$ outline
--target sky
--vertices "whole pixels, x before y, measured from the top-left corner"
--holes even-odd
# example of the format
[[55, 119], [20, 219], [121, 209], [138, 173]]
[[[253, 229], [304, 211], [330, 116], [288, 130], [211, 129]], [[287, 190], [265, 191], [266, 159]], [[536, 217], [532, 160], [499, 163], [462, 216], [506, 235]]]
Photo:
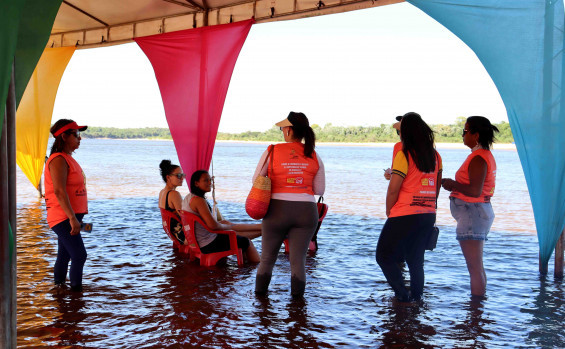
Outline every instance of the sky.
[[[220, 132], [264, 131], [286, 117], [290, 111], [304, 112], [312, 124], [323, 126], [329, 123], [340, 126], [369, 126], [394, 123], [395, 116], [411, 111], [419, 112], [429, 124], [450, 124], [460, 116], [483, 115], [493, 122], [508, 121], [505, 108], [496, 87], [475, 54], [457, 37], [417, 8], [407, 3], [402, 3], [338, 14], [295, 20], [256, 24], [252, 27], [236, 64], [226, 99], [219, 128]], [[60, 83], [52, 119], [72, 118], [80, 124], [108, 127], [168, 127], [157, 83], [150, 62], [135, 43], [102, 48], [77, 50], [70, 62]]]

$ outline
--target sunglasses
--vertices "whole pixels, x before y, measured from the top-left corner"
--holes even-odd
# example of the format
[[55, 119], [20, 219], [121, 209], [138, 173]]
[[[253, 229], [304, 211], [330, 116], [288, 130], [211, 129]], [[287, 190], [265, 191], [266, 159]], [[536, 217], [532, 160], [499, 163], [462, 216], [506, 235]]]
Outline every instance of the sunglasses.
[[468, 131], [469, 133], [469, 130], [464, 129], [462, 132], [462, 136], [465, 136]]
[[65, 133], [70, 135], [74, 135], [77, 138], [81, 137], [80, 136], [80, 131], [76, 130], [69, 130], [71, 131], [66, 131]]
[[186, 177], [187, 176], [183, 173], [179, 173], [177, 174], [170, 174], [173, 176], [177, 177], [178, 179], [182, 179]]

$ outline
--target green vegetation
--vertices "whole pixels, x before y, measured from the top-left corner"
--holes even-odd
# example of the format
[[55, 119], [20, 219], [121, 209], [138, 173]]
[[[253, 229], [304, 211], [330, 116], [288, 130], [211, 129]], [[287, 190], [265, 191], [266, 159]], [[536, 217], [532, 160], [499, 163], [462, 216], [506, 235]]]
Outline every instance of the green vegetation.
[[[312, 125], [318, 142], [343, 142], [360, 143], [375, 142], [396, 142], [400, 139], [390, 124], [383, 124], [369, 127], [353, 126], [346, 127], [327, 124], [322, 127], [316, 124]], [[172, 139], [168, 128], [132, 128], [128, 129], [93, 127], [89, 127], [87, 131], [81, 134], [85, 138], [141, 139]], [[278, 127], [273, 127], [267, 131], [261, 132], [249, 131], [237, 134], [225, 133], [218, 133], [217, 140], [257, 141], [274, 142], [283, 140]], [[461, 143], [461, 135], [466, 118], [459, 117], [454, 125], [430, 125], [436, 133], [436, 143]], [[508, 122], [501, 122], [496, 125], [500, 131], [497, 137], [498, 143], [510, 143], [514, 141]]]
[[82, 138], [100, 138], [123, 139], [172, 139], [168, 128], [130, 128], [124, 129], [118, 128], [92, 127], [89, 126], [86, 132], [80, 134]]

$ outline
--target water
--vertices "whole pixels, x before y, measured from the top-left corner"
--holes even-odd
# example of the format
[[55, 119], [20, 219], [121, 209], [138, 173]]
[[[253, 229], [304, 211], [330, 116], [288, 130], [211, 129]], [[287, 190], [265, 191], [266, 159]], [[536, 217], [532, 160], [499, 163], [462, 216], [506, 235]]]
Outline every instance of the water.
[[[253, 293], [256, 266], [238, 267], [233, 259], [223, 266], [204, 268], [173, 251], [170, 242], [161, 228], [156, 196], [162, 185], [157, 165], [162, 158], [177, 159], [171, 142], [147, 141], [84, 140], [75, 156], [87, 174], [90, 212], [84, 220], [95, 224], [93, 232], [83, 235], [89, 256], [85, 268], [83, 295], [54, 289], [52, 285], [52, 269], [56, 254], [56, 239], [45, 223], [44, 205], [36, 200], [34, 191], [20, 172], [18, 179], [18, 346], [24, 348], [52, 347], [71, 348], [151, 348], [158, 347], [249, 348], [425, 347], [430, 348], [564, 347], [565, 294], [562, 282], [538, 276], [538, 248], [527, 190], [516, 151], [494, 151], [498, 166], [497, 189], [493, 203], [497, 217], [485, 248], [485, 264], [488, 280], [486, 301], [474, 301], [470, 297], [466, 266], [454, 236], [454, 222], [449, 213], [446, 192], [440, 196], [438, 219], [441, 231], [437, 250], [426, 254], [426, 280], [424, 302], [421, 306], [399, 306], [392, 301], [392, 293], [374, 259], [375, 246], [384, 220], [384, 196], [387, 184], [382, 177], [382, 169], [389, 167], [392, 148], [320, 146], [318, 150], [325, 162], [327, 174], [326, 202], [331, 207], [319, 234], [320, 250], [307, 258], [307, 289], [304, 301], [291, 301], [289, 259], [281, 252], [275, 269], [268, 299], [257, 299]], [[249, 222], [242, 204], [250, 187], [253, 170], [265, 145], [217, 144], [214, 162], [218, 196], [223, 214], [234, 222]], [[468, 153], [464, 150], [439, 149], [444, 161], [444, 175], [451, 178]], [[260, 250], [260, 238], [253, 241]]]

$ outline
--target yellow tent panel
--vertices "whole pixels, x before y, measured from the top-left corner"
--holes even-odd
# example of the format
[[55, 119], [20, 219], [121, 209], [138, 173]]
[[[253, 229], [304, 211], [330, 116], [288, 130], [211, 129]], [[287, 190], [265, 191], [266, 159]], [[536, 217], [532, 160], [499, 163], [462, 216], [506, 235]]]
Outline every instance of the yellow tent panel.
[[25, 90], [16, 114], [16, 162], [33, 185], [38, 188], [43, 170], [53, 109], [59, 84], [67, 65], [75, 50], [75, 46], [59, 48], [46, 48], [42, 55]]

